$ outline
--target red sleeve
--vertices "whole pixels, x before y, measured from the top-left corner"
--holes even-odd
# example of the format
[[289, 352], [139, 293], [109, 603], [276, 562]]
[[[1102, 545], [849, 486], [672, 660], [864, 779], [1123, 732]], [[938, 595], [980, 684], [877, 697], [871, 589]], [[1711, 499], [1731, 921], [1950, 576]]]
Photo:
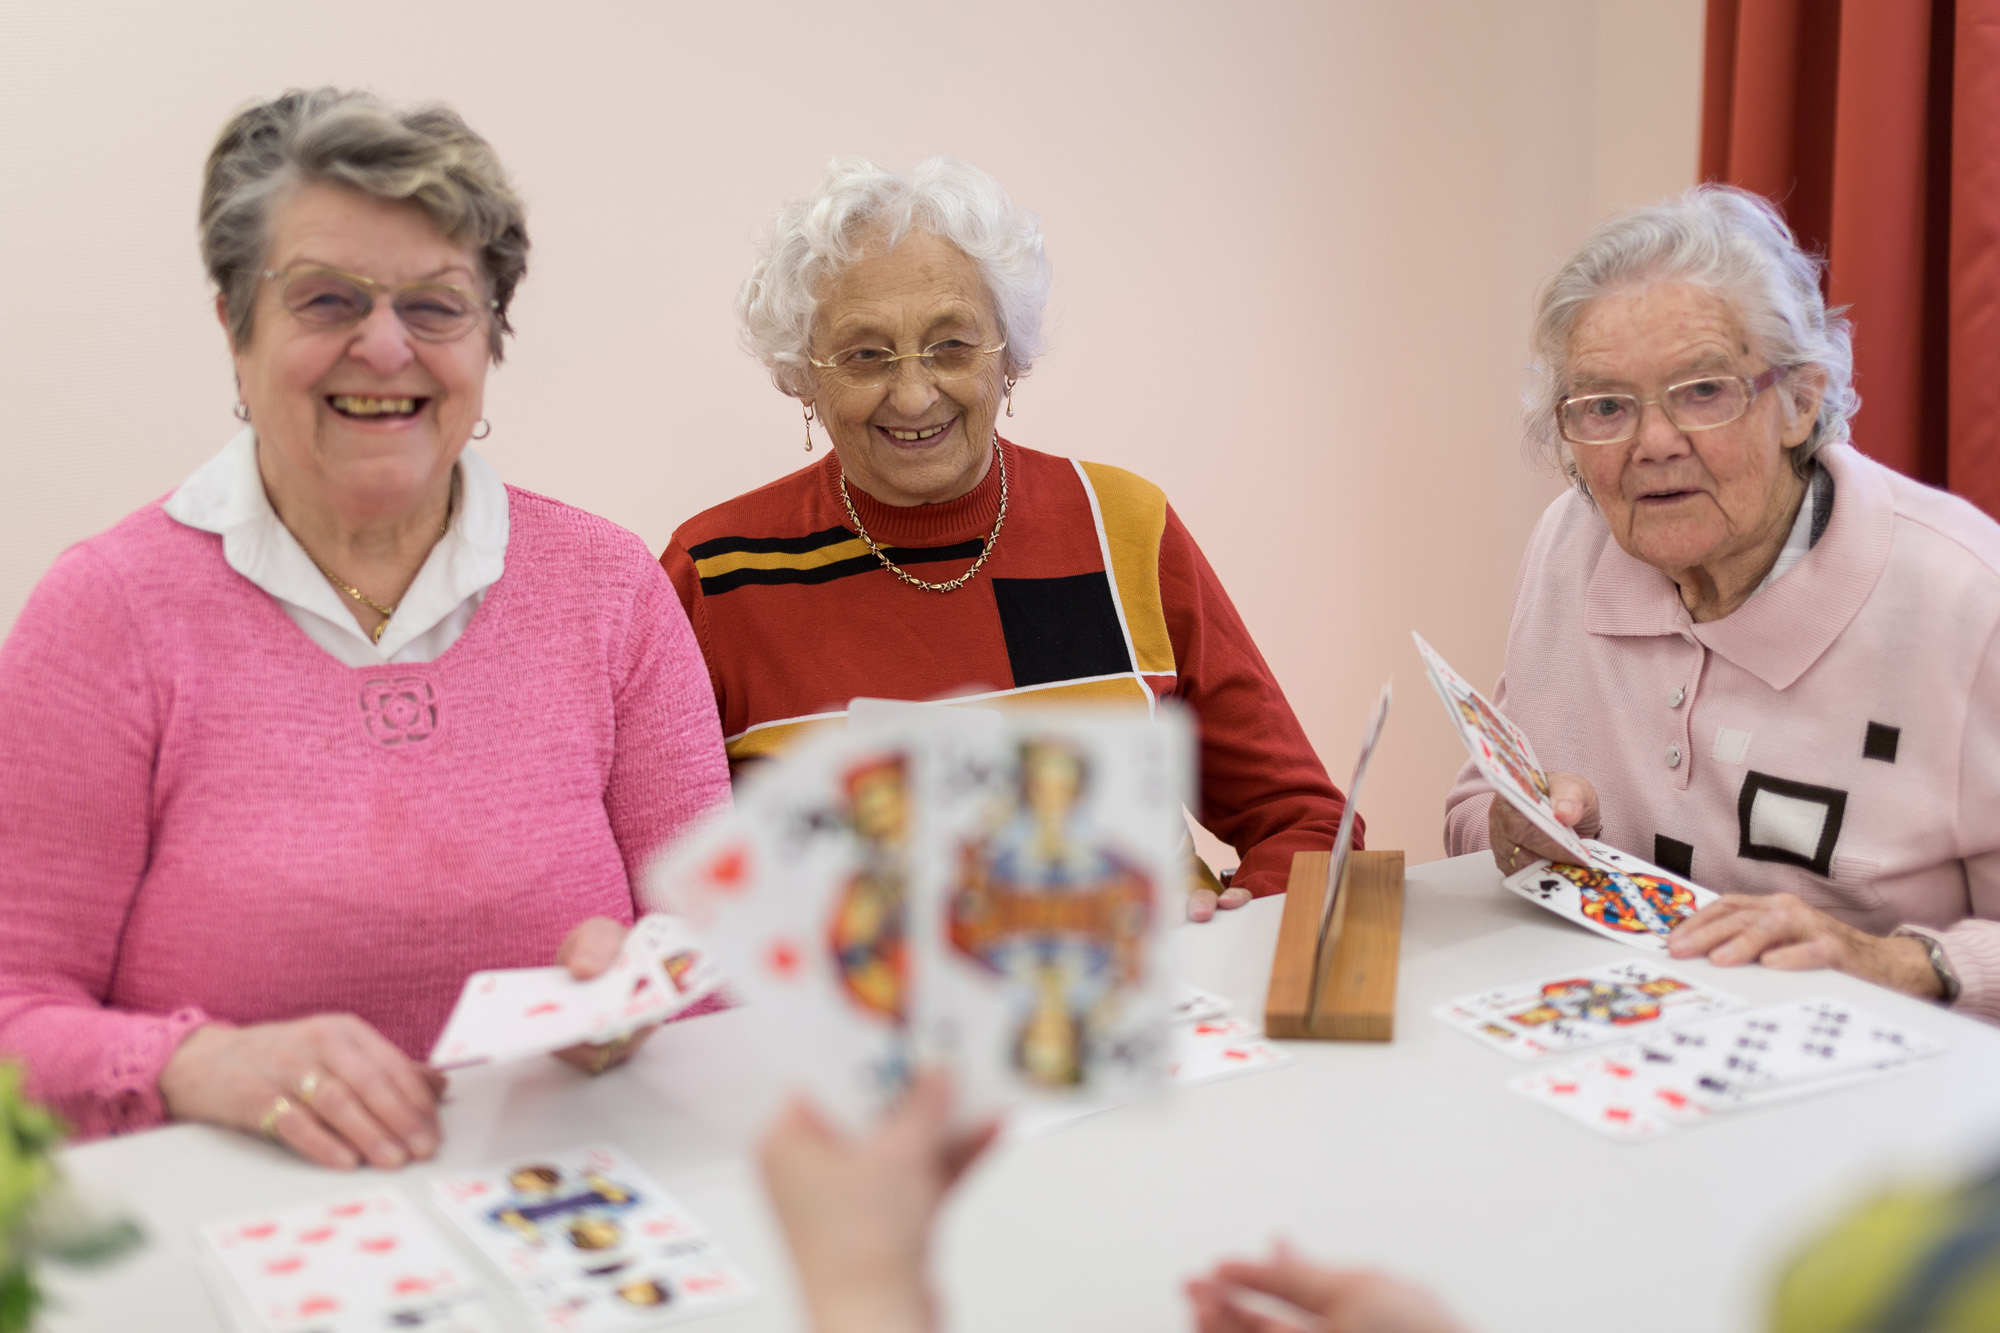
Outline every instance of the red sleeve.
[[705, 602], [697, 570], [677, 532], [659, 559], [677, 592], [707, 669], [718, 717], [726, 717], [725, 699], [722, 678], [715, 665], [716, 659], [707, 621]]
[[[1179, 674], [1174, 693], [1193, 707], [1200, 724], [1200, 822], [1236, 849], [1242, 861], [1231, 883], [1259, 896], [1284, 892], [1295, 851], [1329, 849], [1337, 835], [1345, 798], [1332, 784], [1290, 706], [1216, 574], [1170, 505], [1160, 547], [1161, 596]], [[1363, 827], [1357, 816], [1353, 846], [1361, 848]]]

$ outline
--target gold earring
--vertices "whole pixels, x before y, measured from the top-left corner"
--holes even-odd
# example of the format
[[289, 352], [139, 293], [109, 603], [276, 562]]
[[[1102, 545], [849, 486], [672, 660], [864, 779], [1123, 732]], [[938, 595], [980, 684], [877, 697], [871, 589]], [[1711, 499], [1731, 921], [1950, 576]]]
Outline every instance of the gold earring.
[[1015, 377], [1009, 376], [1005, 378], [1006, 394], [1006, 414], [1010, 419], [1015, 415], [1012, 396], [1016, 381]]
[[811, 429], [811, 425], [814, 419], [814, 407], [810, 402], [804, 406], [803, 414], [805, 422], [805, 441], [804, 450], [810, 454], [814, 447]]

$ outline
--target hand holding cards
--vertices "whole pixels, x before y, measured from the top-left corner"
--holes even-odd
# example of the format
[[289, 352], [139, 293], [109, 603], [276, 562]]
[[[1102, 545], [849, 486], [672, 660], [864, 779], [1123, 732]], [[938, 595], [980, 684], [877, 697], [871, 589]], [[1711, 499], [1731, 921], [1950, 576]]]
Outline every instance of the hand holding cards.
[[644, 916], [627, 935], [618, 957], [603, 974], [578, 982], [563, 966], [474, 972], [432, 1050], [430, 1065], [442, 1069], [516, 1059], [584, 1044], [608, 1042], [681, 1013], [717, 990], [719, 976], [685, 923], [666, 914]]

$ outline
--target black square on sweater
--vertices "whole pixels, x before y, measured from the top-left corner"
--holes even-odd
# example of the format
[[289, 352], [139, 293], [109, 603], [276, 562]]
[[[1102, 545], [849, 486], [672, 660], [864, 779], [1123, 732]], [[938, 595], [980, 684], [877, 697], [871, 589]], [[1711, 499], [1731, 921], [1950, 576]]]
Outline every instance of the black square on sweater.
[[1693, 879], [1692, 858], [1694, 849], [1691, 845], [1660, 834], [1656, 834], [1652, 859], [1656, 865], [1679, 877]]
[[1016, 688], [1130, 671], [1133, 665], [1107, 575], [1101, 571], [1080, 575], [1035, 579], [993, 578], [991, 582]]
[[1870, 721], [1867, 727], [1864, 745], [1864, 758], [1879, 760], [1890, 763], [1896, 762], [1901, 729]]

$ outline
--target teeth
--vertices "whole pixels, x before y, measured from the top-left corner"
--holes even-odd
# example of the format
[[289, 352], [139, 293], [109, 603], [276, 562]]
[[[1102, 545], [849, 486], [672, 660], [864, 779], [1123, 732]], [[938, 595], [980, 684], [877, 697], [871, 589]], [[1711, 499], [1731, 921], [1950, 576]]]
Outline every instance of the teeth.
[[337, 410], [350, 415], [361, 416], [384, 415], [407, 415], [415, 411], [416, 400], [412, 398], [383, 398], [346, 395], [336, 395], [331, 398], [331, 405]]
[[884, 428], [894, 439], [909, 442], [915, 442], [933, 437], [948, 428], [951, 423], [947, 422], [940, 425], [915, 431]]

